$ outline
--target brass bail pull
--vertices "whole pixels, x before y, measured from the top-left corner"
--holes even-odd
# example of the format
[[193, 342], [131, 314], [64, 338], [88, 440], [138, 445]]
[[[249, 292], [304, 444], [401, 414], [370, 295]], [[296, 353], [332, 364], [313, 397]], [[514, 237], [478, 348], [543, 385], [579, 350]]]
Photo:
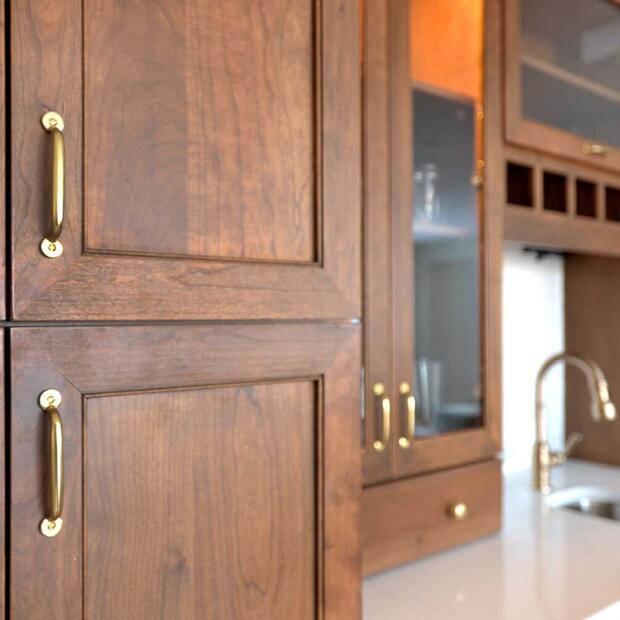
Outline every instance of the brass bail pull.
[[373, 444], [373, 449], [378, 452], [383, 452], [385, 449], [389, 440], [390, 434], [391, 408], [389, 399], [385, 395], [385, 386], [381, 383], [376, 383], [373, 387], [373, 391], [376, 401], [375, 405], [378, 409], [376, 421], [376, 429], [375, 434], [376, 438]]
[[51, 217], [48, 234], [41, 242], [40, 247], [43, 254], [49, 258], [56, 258], [63, 254], [63, 246], [59, 238], [62, 232], [64, 217], [64, 211], [65, 153], [63, 132], [64, 128], [64, 121], [61, 115], [56, 112], [50, 111], [43, 115], [41, 122], [45, 130], [51, 134], [53, 140], [52, 183]]
[[402, 433], [398, 441], [399, 446], [403, 449], [409, 448], [413, 441], [415, 433], [415, 425], [416, 403], [415, 398], [411, 393], [411, 385], [407, 382], [402, 382], [399, 387], [399, 391], [401, 402], [401, 409], [404, 413], [402, 424]]
[[58, 408], [62, 400], [61, 394], [56, 390], [49, 389], [43, 392], [39, 398], [39, 405], [46, 415], [48, 422], [48, 433], [46, 514], [40, 525], [40, 532], [47, 537], [55, 537], [61, 530], [63, 523], [62, 516], [64, 493], [64, 462], [62, 420]]

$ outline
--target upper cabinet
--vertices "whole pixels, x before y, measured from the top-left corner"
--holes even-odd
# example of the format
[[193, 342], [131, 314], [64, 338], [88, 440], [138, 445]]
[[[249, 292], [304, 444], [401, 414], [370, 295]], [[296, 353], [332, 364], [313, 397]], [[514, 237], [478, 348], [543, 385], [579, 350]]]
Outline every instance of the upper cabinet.
[[388, 3], [367, 2], [365, 26], [365, 92], [364, 108], [366, 132], [365, 172], [367, 269], [365, 282], [366, 316], [366, 365], [365, 480], [367, 484], [494, 457], [499, 445], [496, 351], [491, 351], [497, 340], [499, 261], [497, 249], [498, 235], [490, 202], [493, 186], [484, 182], [485, 156], [489, 139], [485, 122], [484, 3], [480, 0], [455, 3], [450, 0], [393, 0]]
[[620, 72], [617, 67], [620, 56], [620, 3], [613, 0], [505, 0], [505, 73], [506, 134], [509, 141], [521, 146], [530, 147], [554, 155], [620, 170]]
[[11, 11], [11, 238], [12, 318], [20, 320], [65, 320], [351, 318], [360, 315], [360, 97], [358, 4], [298, 0], [145, 2], [58, 0], [47, 3], [16, 2]]

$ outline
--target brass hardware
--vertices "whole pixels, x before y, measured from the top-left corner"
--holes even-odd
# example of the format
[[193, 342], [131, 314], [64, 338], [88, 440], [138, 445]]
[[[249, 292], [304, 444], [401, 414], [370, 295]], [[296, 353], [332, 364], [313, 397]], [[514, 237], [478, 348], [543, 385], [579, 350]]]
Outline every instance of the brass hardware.
[[398, 441], [399, 446], [403, 449], [406, 449], [410, 447], [414, 438], [415, 432], [415, 423], [416, 403], [415, 398], [411, 393], [411, 385], [407, 382], [401, 382], [399, 386], [399, 391], [401, 398], [401, 406], [404, 401], [406, 413], [403, 420], [404, 431]]
[[373, 441], [373, 449], [378, 452], [383, 452], [387, 445], [390, 435], [390, 430], [391, 408], [389, 398], [385, 397], [385, 386], [381, 383], [377, 383], [373, 385], [373, 392], [379, 404], [380, 410], [380, 414], [377, 418], [376, 436], [381, 438]]
[[64, 491], [64, 464], [62, 422], [58, 408], [63, 399], [59, 391], [52, 389], [47, 389], [39, 396], [39, 406], [46, 413], [49, 423], [48, 468], [48, 482], [46, 515], [40, 524], [40, 532], [47, 537], [54, 537], [61, 531], [63, 523], [61, 516], [63, 507]]
[[596, 156], [608, 156], [608, 148], [602, 144], [594, 143], [587, 143], [583, 145], [583, 150], [585, 154]]
[[63, 246], [59, 238], [62, 231], [64, 216], [64, 139], [63, 135], [64, 125], [64, 120], [57, 112], [49, 111], [43, 115], [41, 122], [45, 130], [53, 136], [52, 191], [51, 218], [49, 233], [41, 242], [40, 247], [43, 254], [49, 258], [57, 258], [63, 254]]
[[465, 519], [468, 515], [468, 507], [466, 503], [460, 502], [449, 505], [448, 510], [448, 516], [453, 519], [460, 521]]
[[534, 488], [545, 495], [551, 492], [550, 476], [552, 468], [565, 462], [570, 453], [583, 438], [581, 434], [575, 433], [568, 437], [564, 451], [558, 452], [552, 451], [548, 442], [547, 425], [543, 395], [543, 385], [547, 372], [557, 363], [561, 361], [579, 368], [586, 376], [591, 399], [591, 417], [595, 423], [602, 419], [615, 420], [616, 414], [615, 404], [611, 401], [607, 382], [603, 373], [599, 366], [591, 360], [577, 355], [563, 352], [555, 355], [546, 360], [539, 370], [536, 377], [535, 398], [536, 432], [536, 440], [534, 445], [532, 469]]
[[484, 183], [484, 176], [481, 174], [473, 174], [470, 180], [470, 183], [472, 187], [477, 189], [482, 187]]

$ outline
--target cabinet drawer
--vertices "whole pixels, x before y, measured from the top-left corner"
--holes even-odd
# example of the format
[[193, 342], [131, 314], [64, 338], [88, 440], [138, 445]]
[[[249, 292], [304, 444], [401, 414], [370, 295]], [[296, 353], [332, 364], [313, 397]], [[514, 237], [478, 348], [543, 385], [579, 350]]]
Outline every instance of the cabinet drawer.
[[[501, 474], [499, 461], [491, 461], [368, 488], [363, 491], [362, 514], [363, 573], [367, 575], [479, 538], [499, 530], [501, 525]], [[450, 514], [452, 507], [461, 503], [467, 505], [467, 515], [460, 519]]]

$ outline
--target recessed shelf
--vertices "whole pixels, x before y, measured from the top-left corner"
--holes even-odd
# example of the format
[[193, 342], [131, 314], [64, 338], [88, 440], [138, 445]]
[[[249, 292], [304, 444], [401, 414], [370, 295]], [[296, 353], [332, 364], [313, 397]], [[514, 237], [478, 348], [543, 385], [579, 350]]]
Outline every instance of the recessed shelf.
[[519, 206], [533, 208], [533, 171], [532, 167], [508, 161], [507, 164], [506, 174], [507, 186], [507, 200], [508, 204]]
[[607, 186], [605, 188], [605, 193], [606, 219], [615, 222], [620, 222], [620, 189], [615, 187]]
[[548, 171], [544, 171], [543, 176], [543, 210], [566, 213], [567, 209], [567, 179], [564, 175]]
[[597, 214], [597, 188], [595, 183], [593, 182], [578, 178], [575, 182], [576, 212], [578, 216], [592, 218], [596, 218]]

